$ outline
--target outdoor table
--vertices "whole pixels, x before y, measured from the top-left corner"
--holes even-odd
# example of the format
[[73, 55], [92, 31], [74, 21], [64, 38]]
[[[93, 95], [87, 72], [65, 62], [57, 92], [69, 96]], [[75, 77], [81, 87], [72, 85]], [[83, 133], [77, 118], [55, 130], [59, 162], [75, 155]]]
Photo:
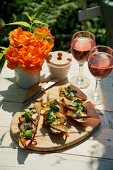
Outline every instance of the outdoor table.
[[[48, 152], [42, 153], [25, 149], [20, 149], [16, 143], [12, 139], [10, 135], [10, 126], [12, 117], [16, 112], [20, 110], [22, 106], [22, 102], [25, 98], [29, 90], [30, 89], [23, 89], [17, 86], [15, 82], [14, 75], [14, 71], [7, 68], [6, 63], [5, 63], [0, 76], [0, 135], [0, 170], [20, 170], [24, 169], [31, 170], [39, 170], [43, 169], [48, 170], [56, 170], [60, 169], [65, 170], [73, 169], [78, 170], [78, 169], [83, 170], [113, 170], [113, 72], [106, 78], [102, 79], [101, 84], [101, 89], [104, 96], [104, 104], [95, 106], [101, 120], [101, 124], [99, 128], [93, 133], [92, 133], [91, 137], [85, 140], [77, 145], [71, 147], [64, 150], [60, 150], [52, 153]], [[90, 73], [87, 66], [87, 62], [85, 62], [83, 70], [83, 74], [87, 76], [90, 80], [90, 84], [88, 88], [82, 90], [85, 94], [89, 90], [95, 88], [95, 79]], [[69, 72], [68, 77], [69, 81], [72, 76], [78, 73], [78, 63], [73, 59], [72, 65]], [[48, 68], [46, 62], [45, 62], [42, 69], [41, 73], [43, 77], [48, 78], [49, 74]]]

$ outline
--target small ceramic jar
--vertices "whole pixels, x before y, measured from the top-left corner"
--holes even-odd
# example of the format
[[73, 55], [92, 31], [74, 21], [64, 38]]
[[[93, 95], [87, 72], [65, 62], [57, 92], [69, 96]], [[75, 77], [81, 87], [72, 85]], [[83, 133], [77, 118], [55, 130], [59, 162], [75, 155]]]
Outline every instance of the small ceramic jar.
[[70, 67], [72, 62], [72, 55], [69, 53], [62, 51], [56, 51], [49, 53], [49, 54], [46, 61], [47, 61], [48, 66], [51, 76], [51, 78], [57, 78], [62, 79], [66, 78]]

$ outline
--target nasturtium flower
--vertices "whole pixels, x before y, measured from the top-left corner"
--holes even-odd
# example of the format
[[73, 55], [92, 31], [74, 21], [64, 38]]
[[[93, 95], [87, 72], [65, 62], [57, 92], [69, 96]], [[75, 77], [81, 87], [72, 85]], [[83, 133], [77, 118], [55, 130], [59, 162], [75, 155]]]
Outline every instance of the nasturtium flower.
[[31, 73], [36, 73], [36, 72], [41, 70], [43, 64], [47, 56], [52, 49], [54, 45], [54, 38], [51, 34], [49, 29], [46, 27], [39, 28], [35, 28], [33, 33], [32, 33], [29, 31], [25, 31], [20, 27], [10, 32], [9, 39], [9, 47], [5, 55], [7, 60], [7, 66], [11, 69], [19, 68], [25, 71], [27, 71]]

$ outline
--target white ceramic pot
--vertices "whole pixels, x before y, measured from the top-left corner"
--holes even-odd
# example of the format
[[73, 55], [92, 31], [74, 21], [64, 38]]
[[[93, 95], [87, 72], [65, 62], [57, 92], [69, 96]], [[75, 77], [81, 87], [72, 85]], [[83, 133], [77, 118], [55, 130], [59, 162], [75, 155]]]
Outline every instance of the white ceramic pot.
[[48, 56], [46, 61], [47, 61], [48, 66], [51, 76], [51, 78], [56, 78], [61, 79], [61, 80], [66, 78], [68, 74], [70, 67], [72, 63], [72, 55], [69, 53], [62, 51], [53, 51], [55, 52], [51, 52]]
[[30, 88], [34, 85], [40, 82], [40, 72], [33, 74], [28, 73], [30, 72], [26, 72], [20, 69], [15, 69], [15, 77], [17, 85], [21, 87], [22, 88]]
[[68, 74], [71, 64], [71, 62], [69, 65], [63, 66], [58, 67], [60, 66], [54, 66], [48, 63], [48, 67], [51, 75], [51, 78], [57, 78], [62, 80], [66, 78]]

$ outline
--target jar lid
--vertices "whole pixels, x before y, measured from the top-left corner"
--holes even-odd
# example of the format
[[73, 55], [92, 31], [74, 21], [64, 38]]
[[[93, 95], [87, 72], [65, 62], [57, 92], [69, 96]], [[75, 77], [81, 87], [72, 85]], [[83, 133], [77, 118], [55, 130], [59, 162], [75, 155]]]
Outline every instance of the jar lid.
[[69, 53], [62, 51], [53, 51], [55, 52], [50, 52], [47, 58], [47, 62], [52, 65], [57, 66], [61, 67], [59, 66], [65, 66], [70, 64], [72, 60], [72, 55]]

